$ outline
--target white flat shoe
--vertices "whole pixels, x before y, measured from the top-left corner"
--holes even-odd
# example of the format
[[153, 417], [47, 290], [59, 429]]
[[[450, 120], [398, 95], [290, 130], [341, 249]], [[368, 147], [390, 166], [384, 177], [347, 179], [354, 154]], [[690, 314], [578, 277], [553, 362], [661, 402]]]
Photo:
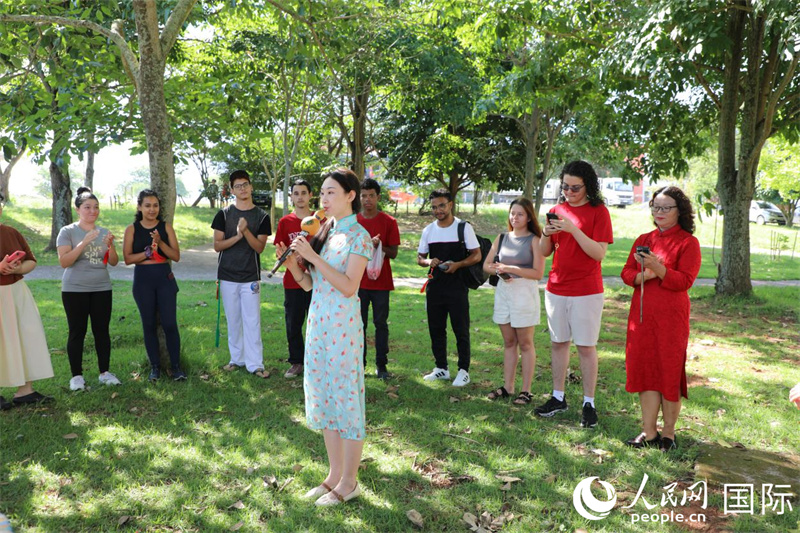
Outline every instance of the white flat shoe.
[[332, 490], [315, 501], [315, 505], [320, 507], [340, 505], [357, 497], [362, 493], [359, 485], [356, 485], [355, 489], [348, 495], [343, 497], [334, 490]]
[[306, 499], [313, 499], [315, 500], [324, 495], [328, 494], [332, 489], [328, 485], [323, 482], [322, 484], [312, 489], [305, 493], [303, 497]]

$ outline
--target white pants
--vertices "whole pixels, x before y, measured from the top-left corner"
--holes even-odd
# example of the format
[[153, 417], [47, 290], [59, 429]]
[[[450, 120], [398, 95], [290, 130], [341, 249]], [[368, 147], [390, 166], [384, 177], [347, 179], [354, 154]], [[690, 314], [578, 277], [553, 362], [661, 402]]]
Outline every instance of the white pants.
[[220, 280], [220, 290], [227, 320], [227, 331], [231, 365], [244, 366], [250, 373], [263, 368], [263, 350], [261, 338], [260, 315], [260, 281], [237, 283]]

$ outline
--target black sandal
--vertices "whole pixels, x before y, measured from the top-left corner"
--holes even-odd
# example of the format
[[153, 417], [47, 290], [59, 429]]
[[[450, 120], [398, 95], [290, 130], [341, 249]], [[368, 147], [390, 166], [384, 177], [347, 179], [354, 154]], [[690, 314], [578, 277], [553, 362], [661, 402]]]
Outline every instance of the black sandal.
[[512, 402], [516, 405], [525, 405], [531, 403], [532, 399], [531, 393], [526, 391], [522, 391]]
[[507, 398], [510, 396], [508, 392], [503, 385], [495, 390], [491, 391], [488, 396], [488, 399], [493, 401], [502, 398]]

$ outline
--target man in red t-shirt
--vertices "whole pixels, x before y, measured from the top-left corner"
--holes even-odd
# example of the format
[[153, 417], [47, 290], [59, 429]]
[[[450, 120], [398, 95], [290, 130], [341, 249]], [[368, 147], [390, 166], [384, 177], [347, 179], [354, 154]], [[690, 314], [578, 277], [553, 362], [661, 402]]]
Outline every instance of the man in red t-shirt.
[[[304, 343], [303, 328], [309, 308], [312, 293], [303, 289], [298, 285], [293, 276], [285, 274], [283, 278], [285, 319], [290, 367], [283, 376], [287, 378], [293, 378], [303, 374], [304, 354]], [[296, 180], [291, 187], [291, 200], [295, 210], [279, 220], [273, 244], [281, 243], [288, 246], [301, 231], [301, 223], [302, 219], [312, 214], [309, 205], [312, 195], [311, 185], [305, 180]]]
[[565, 384], [569, 361], [570, 341], [575, 344], [579, 355], [583, 389], [581, 427], [595, 428], [598, 420], [594, 401], [598, 367], [597, 344], [604, 301], [601, 263], [609, 244], [613, 242], [611, 219], [600, 192], [597, 174], [589, 163], [580, 160], [567, 163], [561, 173], [561, 188], [564, 200], [549, 211], [540, 243], [540, 250], [545, 257], [554, 254], [545, 294], [545, 300], [551, 344], [553, 395], [547, 402], [533, 410], [538, 416], [548, 417], [567, 410], [565, 395]]
[[376, 249], [380, 243], [385, 255], [380, 273], [376, 280], [370, 279], [371, 264], [366, 270], [361, 281], [359, 292], [364, 333], [364, 366], [367, 362], [367, 344], [366, 339], [369, 316], [369, 307], [371, 302], [373, 309], [373, 322], [375, 326], [376, 374], [380, 379], [387, 379], [389, 375], [387, 369], [389, 345], [388, 322], [390, 293], [394, 288], [390, 260], [396, 258], [400, 242], [399, 228], [395, 219], [377, 208], [380, 197], [380, 186], [376, 180], [368, 178], [362, 182], [360, 196], [362, 211], [357, 216], [357, 222], [366, 229], [372, 238], [373, 245]]

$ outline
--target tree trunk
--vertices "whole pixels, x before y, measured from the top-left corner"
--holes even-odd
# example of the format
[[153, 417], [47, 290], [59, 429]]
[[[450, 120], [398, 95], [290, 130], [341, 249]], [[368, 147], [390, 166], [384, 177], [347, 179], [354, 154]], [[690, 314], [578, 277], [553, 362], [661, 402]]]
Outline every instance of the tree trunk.
[[70, 188], [70, 179], [68, 167], [60, 167], [55, 161], [51, 161], [49, 169], [51, 182], [52, 194], [52, 213], [51, 234], [49, 243], [45, 250], [50, 251], [56, 250], [56, 239], [61, 228], [73, 222], [72, 215], [72, 192]]
[[540, 113], [539, 108], [535, 106], [533, 112], [524, 115], [518, 123], [523, 135], [523, 141], [525, 145], [525, 160], [523, 196], [529, 199], [533, 197], [536, 173], [536, 168], [538, 160], [538, 153], [539, 145], [538, 141], [540, 120]]
[[84, 183], [85, 186], [90, 188], [94, 190], [93, 180], [94, 178], [94, 172], [95, 152], [91, 149], [87, 151], [87, 162]]
[[165, 221], [173, 223], [176, 200], [176, 187], [174, 173], [174, 165], [173, 142], [165, 100], [164, 85], [165, 59], [159, 36], [159, 28], [155, 2], [139, 0], [133, 2], [139, 46], [140, 64], [138, 95], [143, 125], [148, 151], [151, 182], [151, 186], [159, 195]]
[[371, 87], [369, 82], [365, 81], [359, 92], [354, 99], [353, 124], [353, 140], [351, 148], [352, 152], [352, 169], [360, 181], [364, 179], [365, 175], [366, 128], [367, 114]]
[[9, 184], [12, 171], [14, 167], [24, 155], [27, 149], [27, 141], [23, 141], [19, 150], [8, 163], [5, 169], [0, 172], [0, 192], [5, 199], [6, 202], [10, 202]]
[[474, 185], [473, 204], [473, 215], [477, 215], [478, 210], [479, 196], [480, 192], [477, 184]]
[[[741, 46], [732, 46], [725, 60], [723, 88], [720, 101], [720, 115], [718, 153], [718, 178], [717, 189], [724, 215], [723, 222], [723, 251], [716, 284], [716, 293], [723, 295], [748, 295], [752, 293], [752, 286], [750, 282], [750, 240], [748, 216], [752, 193], [746, 185], [746, 181], [754, 176], [746, 176], [736, 168], [736, 139], [737, 117], [740, 104], [739, 100], [740, 74], [743, 56]], [[746, 12], [742, 9], [730, 9], [726, 34], [734, 43], [741, 43], [743, 39]]]

